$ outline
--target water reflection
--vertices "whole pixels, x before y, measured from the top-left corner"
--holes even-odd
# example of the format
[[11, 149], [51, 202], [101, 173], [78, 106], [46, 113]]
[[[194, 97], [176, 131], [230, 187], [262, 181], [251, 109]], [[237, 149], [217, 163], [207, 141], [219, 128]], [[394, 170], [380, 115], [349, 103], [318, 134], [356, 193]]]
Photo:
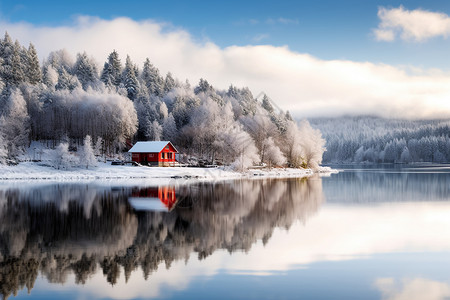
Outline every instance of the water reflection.
[[418, 300], [422, 299], [433, 300], [449, 299], [450, 295], [450, 284], [447, 282], [442, 282], [424, 278], [406, 278], [400, 281], [393, 278], [380, 278], [375, 281], [375, 287], [381, 291], [382, 299], [387, 300]]
[[176, 190], [174, 186], [157, 186], [159, 187], [135, 188], [133, 190], [132, 197], [129, 197], [128, 200], [131, 205], [135, 210], [142, 211], [170, 211], [175, 208], [178, 199], [176, 196]]
[[382, 166], [377, 165], [375, 166], [366, 166], [362, 169], [361, 166], [347, 166], [347, 171], [341, 172], [333, 176], [324, 187], [324, 191], [328, 203], [339, 202], [356, 203], [379, 202], [393, 202], [426, 201], [430, 200], [437, 201], [450, 200], [450, 166], [445, 166], [423, 167], [418, 166], [414, 167], [404, 167], [396, 165], [390, 165]]
[[[83, 284], [100, 269], [109, 283], [116, 284], [122, 272], [127, 281], [133, 271], [141, 270], [146, 280], [163, 261], [168, 269], [175, 260], [187, 260], [192, 252], [198, 253], [200, 261], [219, 249], [226, 249], [231, 253], [238, 250], [248, 251], [257, 240], [267, 243], [276, 227], [288, 228], [297, 220], [304, 222], [317, 212], [324, 199], [322, 192], [322, 182], [318, 177], [307, 180], [244, 180], [218, 184], [202, 183], [172, 187], [151, 187], [137, 188], [66, 184], [52, 185], [24, 188], [12, 188], [0, 190], [0, 292], [5, 298], [25, 288], [31, 291], [39, 273], [52, 283], [65, 283], [71, 274], [75, 274], [76, 283]], [[134, 200], [159, 200], [166, 209], [142, 209], [132, 204]]]

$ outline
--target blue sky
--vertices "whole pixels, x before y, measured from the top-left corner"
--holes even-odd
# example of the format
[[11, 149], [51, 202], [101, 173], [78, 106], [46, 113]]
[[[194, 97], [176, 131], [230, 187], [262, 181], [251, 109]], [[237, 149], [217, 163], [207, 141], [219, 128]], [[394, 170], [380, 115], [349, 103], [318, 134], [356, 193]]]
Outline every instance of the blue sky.
[[126, 16], [136, 20], [152, 19], [161, 22], [166, 22], [186, 30], [198, 41], [209, 40], [222, 47], [234, 45], [267, 44], [278, 46], [287, 45], [290, 49], [303, 53], [308, 53], [323, 59], [344, 59], [377, 62], [400, 65], [409, 64], [426, 68], [435, 67], [450, 69], [450, 60], [446, 59], [450, 43], [445, 39], [438, 37], [426, 43], [413, 43], [400, 41], [392, 43], [379, 42], [375, 40], [371, 31], [379, 22], [377, 15], [378, 6], [395, 7], [402, 5], [407, 9], [421, 8], [450, 14], [450, 1], [363, 1], [359, 0], [339, 1], [330, 0], [322, 1], [193, 1], [89, 1], [85, 0], [71, 1], [22, 1], [0, 1], [1, 17], [11, 22], [19, 22], [23, 21], [38, 25], [54, 26], [71, 24], [75, 16], [82, 15], [97, 16], [104, 19]]
[[0, 32], [7, 31], [23, 44], [34, 43], [42, 60], [52, 51], [65, 48], [74, 58], [77, 52], [88, 51], [101, 65], [113, 48], [124, 58], [128, 54], [140, 65], [147, 56], [165, 74], [170, 71], [181, 80], [196, 82], [202, 77], [207, 78], [216, 88], [225, 89], [231, 84], [249, 87], [255, 95], [265, 91], [284, 109], [289, 109], [298, 116], [357, 114], [374, 114], [388, 117], [427, 118], [450, 117], [450, 62], [448, 58], [450, 29], [450, 1], [332, 1], [179, 1], [30, 1], [0, 1]]

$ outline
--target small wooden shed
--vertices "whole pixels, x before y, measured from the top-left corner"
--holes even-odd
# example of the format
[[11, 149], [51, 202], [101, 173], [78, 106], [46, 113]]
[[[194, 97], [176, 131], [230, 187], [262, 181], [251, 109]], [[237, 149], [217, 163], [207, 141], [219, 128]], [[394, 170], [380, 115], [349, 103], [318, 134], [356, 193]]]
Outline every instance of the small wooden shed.
[[177, 150], [170, 141], [147, 141], [143, 142], [138, 142], [127, 152], [132, 153], [132, 161], [134, 161], [144, 165], [159, 166], [174, 166], [176, 161], [176, 155], [178, 152]]

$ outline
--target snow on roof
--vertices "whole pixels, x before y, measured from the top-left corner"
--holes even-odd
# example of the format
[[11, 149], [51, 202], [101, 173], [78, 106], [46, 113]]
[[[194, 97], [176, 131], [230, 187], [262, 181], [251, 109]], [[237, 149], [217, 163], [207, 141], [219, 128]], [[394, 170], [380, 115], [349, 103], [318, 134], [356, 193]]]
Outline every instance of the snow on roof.
[[171, 142], [169, 141], [148, 141], [144, 142], [138, 142], [127, 152], [134, 153], [157, 153], [161, 152], [164, 148], [164, 147], [170, 143], [175, 150], [177, 152], [178, 152]]

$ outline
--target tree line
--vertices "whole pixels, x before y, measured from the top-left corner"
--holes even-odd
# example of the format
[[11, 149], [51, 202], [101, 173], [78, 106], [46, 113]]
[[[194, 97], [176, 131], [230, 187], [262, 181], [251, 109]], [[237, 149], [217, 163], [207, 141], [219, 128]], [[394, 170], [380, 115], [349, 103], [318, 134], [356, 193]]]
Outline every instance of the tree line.
[[23, 155], [32, 142], [38, 141], [53, 149], [62, 143], [71, 151], [83, 145], [88, 135], [92, 145], [85, 145], [85, 152], [96, 147], [106, 156], [119, 155], [137, 140], [171, 140], [187, 160], [215, 164], [231, 165], [236, 169], [244, 169], [254, 164], [263, 164], [273, 166], [309, 167], [316, 168], [321, 162], [325, 142], [321, 137], [320, 131], [312, 128], [308, 122], [296, 123], [288, 113], [276, 108], [267, 95], [262, 95], [262, 99], [255, 98], [247, 87], [239, 88], [232, 85], [226, 90], [217, 90], [205, 79], [200, 79], [198, 85], [193, 86], [187, 81], [176, 80], [170, 72], [163, 76], [147, 57], [141, 68], [127, 56], [123, 65], [118, 52], [114, 50], [109, 54], [102, 68], [85, 52], [77, 54], [74, 60], [66, 50], [53, 51], [41, 64], [34, 46], [24, 47], [7, 34], [0, 41], [0, 162], [9, 162], [24, 159]]
[[450, 162], [450, 120], [404, 120], [386, 119], [375, 117], [344, 117], [335, 119], [311, 119], [311, 124], [322, 132], [326, 141], [327, 150], [323, 156], [324, 163], [402, 163], [425, 162], [443, 163]]

